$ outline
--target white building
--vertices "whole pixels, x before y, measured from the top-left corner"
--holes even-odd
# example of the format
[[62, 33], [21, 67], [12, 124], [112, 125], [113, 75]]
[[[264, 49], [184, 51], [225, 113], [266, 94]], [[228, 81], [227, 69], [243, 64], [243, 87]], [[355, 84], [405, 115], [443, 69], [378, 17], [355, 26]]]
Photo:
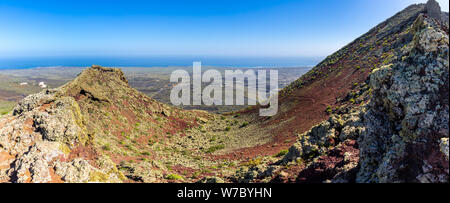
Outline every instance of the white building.
[[47, 86], [44, 82], [40, 82], [38, 85], [42, 88], [47, 88]]

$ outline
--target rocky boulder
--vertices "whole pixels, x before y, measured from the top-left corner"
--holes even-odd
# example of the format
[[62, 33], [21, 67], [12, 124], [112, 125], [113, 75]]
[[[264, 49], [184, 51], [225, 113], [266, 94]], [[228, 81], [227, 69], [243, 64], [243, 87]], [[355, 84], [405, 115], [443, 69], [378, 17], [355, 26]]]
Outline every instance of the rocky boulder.
[[434, 0], [429, 0], [426, 4], [427, 15], [430, 17], [438, 20], [442, 20], [441, 8], [439, 4], [439, 3]]
[[448, 58], [449, 50], [448, 27], [444, 27], [434, 19], [421, 15], [417, 19], [412, 27], [413, 40], [402, 48], [399, 54], [392, 63], [374, 70], [370, 77], [370, 84], [373, 96], [363, 120], [366, 129], [359, 138], [360, 156], [360, 170], [357, 178], [357, 182], [448, 182], [449, 167], [448, 156], [448, 151], [442, 147], [449, 136], [449, 88], [449, 69]]

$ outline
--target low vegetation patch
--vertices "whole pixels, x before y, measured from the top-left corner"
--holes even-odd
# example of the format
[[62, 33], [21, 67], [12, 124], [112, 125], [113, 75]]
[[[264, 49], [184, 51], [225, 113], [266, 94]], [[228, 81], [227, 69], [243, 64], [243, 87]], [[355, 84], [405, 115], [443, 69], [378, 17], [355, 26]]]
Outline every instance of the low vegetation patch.
[[222, 144], [220, 145], [213, 146], [207, 149], [206, 152], [207, 153], [214, 153], [214, 152], [225, 148], [226, 147]]
[[174, 174], [168, 174], [166, 177], [166, 179], [171, 180], [179, 180], [183, 179], [180, 175]]
[[5, 101], [0, 100], [0, 116], [2, 116], [7, 114], [12, 111], [14, 107], [16, 104], [15, 102]]
[[288, 150], [281, 150], [277, 155], [276, 153], [276, 157], [280, 157], [285, 156], [288, 152]]
[[244, 163], [244, 165], [250, 167], [250, 168], [255, 167], [261, 164], [262, 162], [262, 158], [259, 157], [259, 158], [249, 160], [248, 162]]
[[106, 145], [102, 146], [102, 149], [106, 151], [110, 151], [111, 149], [111, 148], [110, 144], [104, 144]]

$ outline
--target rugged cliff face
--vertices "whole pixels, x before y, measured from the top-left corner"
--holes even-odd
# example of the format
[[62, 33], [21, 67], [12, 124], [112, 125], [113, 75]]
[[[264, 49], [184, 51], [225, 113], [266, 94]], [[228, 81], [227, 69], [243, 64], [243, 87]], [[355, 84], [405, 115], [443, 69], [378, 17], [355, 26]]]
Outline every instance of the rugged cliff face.
[[[337, 99], [335, 106], [328, 105], [326, 112], [330, 113], [329, 118], [304, 133], [300, 133], [296, 142], [282, 159], [277, 161], [269, 160], [262, 160], [263, 164], [237, 173], [237, 180], [244, 182], [362, 182], [390, 183], [395, 182], [449, 182], [448, 142], [449, 132], [449, 103], [448, 60], [449, 54], [448, 23], [438, 18], [440, 12], [433, 3], [429, 3], [432, 7], [424, 5], [413, 5], [384, 22], [357, 40], [331, 56], [289, 87], [283, 90], [286, 98], [295, 97], [312, 88], [320, 81], [332, 82], [329, 76], [323, 76], [323, 72], [333, 73], [335, 63], [341, 63], [344, 67], [346, 63], [357, 64], [362, 62], [345, 59], [357, 53], [376, 57], [375, 61], [365, 80], [354, 84], [347, 95]], [[351, 49], [358, 43], [367, 48], [355, 51]], [[376, 46], [377, 41], [384, 41], [381, 49]], [[353, 76], [355, 72], [346, 76]]]
[[411, 27], [412, 41], [400, 49], [398, 55], [394, 56], [391, 62], [374, 70], [370, 76], [370, 87], [372, 91], [372, 95], [367, 112], [364, 116], [364, 124], [366, 129], [360, 136], [358, 141], [360, 149], [360, 170], [356, 181], [363, 182], [448, 182], [449, 164], [448, 160], [449, 114], [448, 88], [449, 68], [448, 60], [449, 50], [448, 26], [441, 24], [438, 20], [420, 15]]
[[426, 12], [428, 16], [437, 20], [443, 20], [442, 17], [443, 17], [441, 13], [441, 8], [439, 4], [439, 3], [434, 0], [429, 0], [426, 4]]

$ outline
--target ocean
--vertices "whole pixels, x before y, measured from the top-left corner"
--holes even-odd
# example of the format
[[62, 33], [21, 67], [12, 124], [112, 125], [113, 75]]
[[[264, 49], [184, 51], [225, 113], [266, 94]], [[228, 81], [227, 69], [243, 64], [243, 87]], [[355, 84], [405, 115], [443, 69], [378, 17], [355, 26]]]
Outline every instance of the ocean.
[[72, 67], [85, 67], [93, 65], [92, 64], [110, 67], [158, 67], [181, 66], [190, 66], [195, 61], [201, 61], [203, 66], [232, 67], [259, 67], [266, 68], [297, 67], [314, 66], [321, 61], [325, 57], [186, 57], [131, 57], [127, 57], [104, 56], [100, 57], [0, 57], [0, 69], [23, 69], [39, 67], [53, 67], [57, 66]]

